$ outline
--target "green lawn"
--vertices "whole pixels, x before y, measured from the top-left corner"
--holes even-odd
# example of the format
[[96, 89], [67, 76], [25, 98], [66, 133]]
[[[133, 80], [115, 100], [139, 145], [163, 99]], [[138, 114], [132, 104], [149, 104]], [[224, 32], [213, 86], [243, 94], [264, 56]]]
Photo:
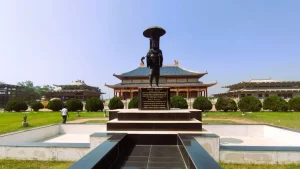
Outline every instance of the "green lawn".
[[[239, 124], [229, 119], [242, 119], [256, 121], [291, 128], [298, 129], [300, 130], [300, 112], [289, 112], [285, 113], [277, 112], [265, 112], [247, 113], [243, 117], [241, 112], [209, 112], [206, 117], [203, 117], [203, 123], [216, 124]], [[30, 112], [25, 114], [28, 116], [27, 121], [30, 125], [30, 127], [20, 127], [23, 120], [24, 113], [0, 113], [0, 134], [21, 130], [28, 129], [28, 128], [57, 123], [61, 123], [62, 119], [59, 112]], [[64, 169], [68, 167], [74, 163], [72, 162], [36, 161], [5, 160], [0, 160], [0, 169], [12, 169], [10, 168], [19, 169]], [[224, 169], [266, 169], [270, 168], [275, 169], [296, 169], [300, 168], [300, 164], [280, 165], [265, 165], [243, 164], [230, 164], [220, 163]], [[104, 112], [81, 112], [78, 118], [76, 112], [70, 112], [70, 116], [67, 120], [72, 120], [88, 118], [104, 118]], [[91, 120], [83, 123], [89, 124], [100, 123], [106, 123], [106, 120]], [[206, 120], [206, 118], [211, 118], [213, 119]]]
[[29, 161], [21, 160], [2, 160], [1, 158], [0, 163], [0, 169], [65, 169], [71, 166], [74, 162], [66, 162], [48, 161], [33, 161], [27, 160]]
[[300, 168], [300, 164], [289, 164], [283, 165], [285, 164], [280, 165], [278, 164], [274, 165], [268, 164], [232, 164], [220, 163], [221, 167], [224, 169], [298, 169]]
[[[61, 123], [62, 121], [61, 113], [59, 112], [34, 112], [22, 113], [18, 113], [12, 112], [14, 113], [0, 113], [0, 134], [2, 134], [15, 131], [22, 130], [34, 127], [57, 123]], [[103, 118], [105, 113], [101, 112], [80, 112], [80, 117], [77, 117], [77, 112], [71, 112], [69, 113], [70, 117], [69, 116], [67, 120], [71, 120], [87, 118]], [[27, 117], [27, 122], [28, 122], [30, 126], [28, 127], [22, 127], [23, 117], [26, 113]]]
[[300, 130], [300, 112], [262, 112], [244, 113], [247, 115], [243, 116], [241, 112], [209, 112], [206, 117], [203, 117], [203, 121], [205, 121], [205, 118], [226, 119], [243, 119], [250, 120], [267, 123], [270, 124], [284, 127], [296, 129]]
[[[35, 161], [15, 160], [0, 160], [0, 169], [65, 169], [71, 166], [74, 162], [50, 161]], [[271, 169], [269, 168], [276, 169], [298, 169], [300, 168], [300, 164], [295, 164], [281, 165], [275, 164], [277, 165], [259, 164], [260, 165], [254, 164], [229, 164], [223, 163], [221, 162], [220, 164], [223, 169], [253, 169], [251, 168], [260, 169]]]

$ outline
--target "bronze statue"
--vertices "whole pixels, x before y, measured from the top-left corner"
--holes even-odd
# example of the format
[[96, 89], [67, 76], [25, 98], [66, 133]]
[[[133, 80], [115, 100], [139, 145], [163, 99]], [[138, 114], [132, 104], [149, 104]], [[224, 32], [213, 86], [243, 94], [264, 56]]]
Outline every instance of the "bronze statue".
[[[157, 27], [153, 27], [146, 29], [143, 34], [145, 35], [143, 36], [150, 38], [150, 48], [146, 56], [147, 65], [150, 69], [149, 77], [150, 87], [152, 87], [153, 76], [154, 77], [155, 77], [156, 82], [156, 86], [159, 87], [160, 68], [162, 67], [163, 63], [163, 56], [162, 52], [159, 47], [159, 38], [165, 34], [165, 30], [163, 28]], [[145, 57], [142, 57], [142, 60], [141, 58], [142, 64]]]
[[27, 119], [27, 116], [25, 114], [23, 118], [24, 121], [22, 122], [26, 123]]

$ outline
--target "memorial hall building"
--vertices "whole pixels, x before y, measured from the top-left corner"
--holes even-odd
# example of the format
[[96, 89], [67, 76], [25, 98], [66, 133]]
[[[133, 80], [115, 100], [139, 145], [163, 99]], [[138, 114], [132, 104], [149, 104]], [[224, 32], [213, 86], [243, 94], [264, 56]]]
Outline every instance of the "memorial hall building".
[[2, 82], [0, 82], [0, 108], [4, 108], [7, 102], [12, 99], [17, 98], [21, 98], [23, 95], [24, 87], [17, 85], [9, 84]]
[[226, 86], [221, 87], [230, 89], [227, 92], [223, 93], [215, 94], [214, 96], [216, 97], [227, 96], [236, 100], [241, 98], [245, 96], [253, 96], [261, 100], [265, 99], [266, 98], [271, 95], [277, 95], [283, 98], [288, 100], [289, 99], [298, 96], [300, 96], [300, 81], [288, 81], [274, 80], [270, 78], [268, 79], [251, 79], [248, 81], [244, 81]]
[[[176, 62], [172, 65], [163, 65], [160, 70], [160, 74], [159, 87], [170, 87], [170, 92], [171, 97], [175, 95], [180, 95], [187, 99], [191, 98], [195, 98], [199, 96], [203, 96], [207, 97], [208, 93], [207, 91], [208, 87], [214, 86], [218, 82], [208, 83], [204, 83], [198, 79], [209, 73], [203, 73], [195, 71], [189, 70], [179, 66], [178, 61], [174, 61]], [[131, 99], [135, 96], [138, 96], [138, 87], [146, 87], [150, 86], [149, 83], [149, 76], [150, 68], [146, 67], [142, 62], [139, 67], [133, 70], [120, 74], [114, 74], [112, 75], [121, 80], [121, 82], [117, 84], [112, 85], [106, 84], [104, 85], [114, 90], [114, 96], [119, 98], [123, 100]], [[155, 86], [155, 78], [153, 78], [153, 86]]]
[[59, 90], [55, 91], [49, 93], [50, 97], [50, 99], [55, 98], [60, 98], [64, 100], [67, 100], [73, 98], [77, 99], [81, 101], [85, 101], [90, 98], [95, 97], [100, 98], [101, 95], [106, 93], [102, 93], [100, 88], [98, 87], [92, 86], [85, 84], [85, 82], [81, 80], [77, 80], [77, 81], [70, 83], [72, 84], [60, 85], [56, 85], [54, 84], [53, 86], [60, 88]]

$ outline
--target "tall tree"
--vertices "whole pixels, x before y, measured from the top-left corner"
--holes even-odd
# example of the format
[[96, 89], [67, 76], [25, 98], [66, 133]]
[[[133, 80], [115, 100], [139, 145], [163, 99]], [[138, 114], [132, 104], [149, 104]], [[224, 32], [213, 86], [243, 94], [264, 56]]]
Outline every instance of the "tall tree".
[[53, 87], [49, 85], [44, 85], [43, 87], [39, 86], [34, 86], [33, 82], [28, 80], [24, 82], [18, 82], [18, 86], [19, 85], [24, 87], [24, 92], [23, 99], [28, 102], [31, 101], [39, 99], [43, 96], [46, 96], [44, 97], [49, 98], [49, 92], [50, 92], [54, 91], [54, 87]]
[[36, 88], [34, 87], [33, 82], [28, 80], [29, 81], [22, 82], [18, 82], [18, 85], [24, 87], [23, 99], [26, 101], [32, 101], [38, 99], [39, 99], [40, 95], [36, 92]]

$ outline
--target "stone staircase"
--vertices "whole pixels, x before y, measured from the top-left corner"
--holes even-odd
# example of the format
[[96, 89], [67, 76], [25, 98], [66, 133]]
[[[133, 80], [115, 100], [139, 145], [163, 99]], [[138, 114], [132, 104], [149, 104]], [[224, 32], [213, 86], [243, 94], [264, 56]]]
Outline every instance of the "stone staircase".
[[201, 111], [193, 109], [156, 110], [149, 110], [127, 109], [120, 109], [116, 110], [111, 110], [109, 113], [109, 122], [107, 122], [107, 131], [202, 131], [202, 116]]

